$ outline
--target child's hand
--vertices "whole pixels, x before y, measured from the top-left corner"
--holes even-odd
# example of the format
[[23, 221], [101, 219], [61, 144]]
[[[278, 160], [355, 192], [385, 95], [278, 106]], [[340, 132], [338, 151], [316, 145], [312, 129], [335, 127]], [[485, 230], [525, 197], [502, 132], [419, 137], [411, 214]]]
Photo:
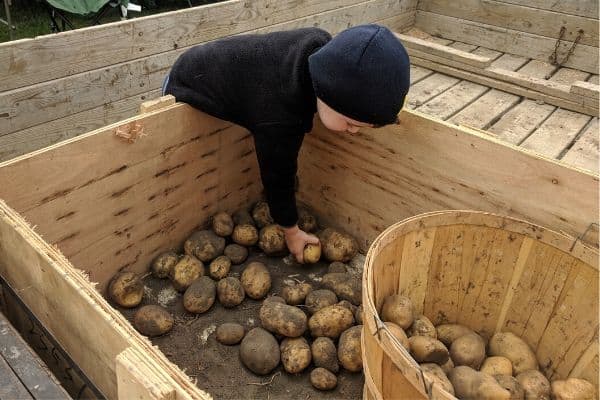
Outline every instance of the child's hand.
[[300, 229], [299, 229], [297, 225], [289, 228], [283, 228], [285, 234], [285, 238], [287, 246], [289, 250], [294, 256], [299, 263], [304, 263], [303, 254], [304, 249], [307, 244], [320, 244], [319, 240], [316, 236], [308, 234]]

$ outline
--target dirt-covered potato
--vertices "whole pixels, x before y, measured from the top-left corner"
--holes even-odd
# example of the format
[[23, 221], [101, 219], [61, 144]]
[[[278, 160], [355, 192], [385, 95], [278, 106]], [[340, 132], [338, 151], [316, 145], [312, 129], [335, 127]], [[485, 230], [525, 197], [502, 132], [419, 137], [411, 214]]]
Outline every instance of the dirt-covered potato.
[[498, 332], [491, 337], [488, 346], [488, 351], [490, 356], [502, 356], [507, 358], [513, 363], [513, 373], [515, 376], [527, 370], [538, 370], [538, 362], [534, 353], [525, 341], [511, 332]]
[[282, 255], [286, 253], [287, 247], [285, 239], [285, 235], [283, 229], [278, 225], [273, 224], [265, 226], [260, 230], [259, 235], [258, 245], [261, 250], [266, 254], [271, 256], [278, 255]]
[[346, 273], [348, 272], [346, 264], [339, 262], [336, 261], [331, 263], [330, 264], [328, 268], [328, 273]]
[[359, 305], [356, 309], [354, 313], [355, 320], [356, 324], [361, 325], [363, 324], [363, 312], [362, 305]]
[[439, 365], [447, 376], [454, 367], [454, 364], [451, 358], [449, 358], [447, 362], [443, 364]]
[[185, 291], [195, 280], [204, 275], [204, 266], [202, 262], [193, 256], [189, 255], [184, 255], [173, 268], [170, 274], [170, 278], [175, 289], [181, 292]]
[[324, 287], [333, 291], [340, 299], [348, 301], [356, 305], [360, 305], [362, 301], [362, 284], [360, 278], [347, 273], [328, 273], [323, 276], [322, 283]]
[[254, 261], [249, 263], [242, 272], [241, 277], [241, 283], [246, 294], [253, 299], [261, 299], [265, 297], [271, 288], [271, 276], [267, 267], [261, 262]]
[[223, 306], [229, 308], [234, 307], [242, 303], [245, 297], [245, 292], [240, 280], [234, 277], [227, 277], [219, 281], [217, 285], [217, 293], [219, 301]]
[[565, 380], [556, 380], [552, 382], [551, 387], [552, 395], [554, 400], [593, 400], [597, 399], [594, 386], [586, 380], [577, 378], [570, 378]]
[[337, 303], [337, 304], [348, 309], [353, 315], [353, 317], [356, 311], [357, 307], [358, 306], [353, 305], [353, 304], [346, 300], [343, 300]]
[[247, 259], [248, 255], [248, 250], [243, 246], [236, 244], [230, 244], [225, 247], [224, 251], [224, 255], [230, 259], [232, 264], [237, 265], [241, 264]]
[[353, 324], [353, 314], [346, 308], [341, 306], [337, 305], [328, 306], [321, 309], [311, 316], [308, 323], [308, 326], [313, 337], [320, 337], [324, 336], [329, 338], [336, 339]]
[[421, 336], [428, 336], [437, 339], [437, 332], [435, 327], [431, 321], [427, 317], [423, 315], [419, 315], [415, 317], [411, 326], [407, 331], [407, 334], [410, 336], [420, 335]]
[[406, 296], [395, 294], [387, 297], [384, 301], [381, 314], [382, 320], [392, 322], [407, 330], [412, 324], [414, 320], [414, 309], [412, 301]]
[[225, 246], [225, 238], [218, 236], [211, 230], [203, 230], [195, 232], [185, 241], [184, 246], [185, 253], [188, 255], [192, 255], [203, 262], [208, 262], [212, 260], [223, 253]]
[[344, 233], [336, 231], [330, 228], [326, 228], [318, 234], [322, 247], [322, 255], [329, 261], [349, 262], [358, 252], [358, 244], [354, 238]]
[[276, 302], [282, 304], [286, 304], [285, 299], [279, 296], [273, 295], [274, 296], [269, 296], [264, 299], [264, 302], [271, 302], [269, 301]]
[[318, 337], [312, 342], [311, 349], [314, 366], [324, 368], [336, 374], [339, 370], [339, 366], [336, 347], [333, 341], [327, 337]]
[[273, 218], [271, 217], [269, 207], [267, 203], [263, 201], [259, 201], [254, 207], [252, 212], [252, 216], [256, 224], [259, 229], [269, 225], [273, 224], [274, 222]]
[[281, 354], [281, 361], [286, 372], [293, 374], [299, 373], [308, 367], [312, 360], [311, 349], [308, 343], [304, 337], [299, 337], [295, 338], [286, 338], [282, 341], [280, 346]]
[[151, 265], [151, 270], [154, 277], [162, 279], [168, 277], [171, 270], [177, 263], [179, 259], [176, 253], [172, 252], [165, 252], [156, 257], [153, 261]]
[[391, 322], [384, 322], [384, 324], [387, 328], [388, 332], [392, 334], [401, 344], [404, 347], [408, 350], [410, 350], [410, 344], [407, 336], [404, 330], [399, 326], [398, 325]]
[[186, 290], [183, 297], [183, 303], [184, 307], [188, 312], [195, 313], [203, 313], [209, 310], [214, 303], [216, 294], [216, 286], [213, 280], [206, 276], [202, 276], [193, 282]]
[[550, 400], [550, 396], [551, 388], [550, 383], [546, 377], [538, 370], [527, 370], [517, 374], [515, 377], [522, 387], [525, 394], [525, 400]]
[[361, 347], [361, 337], [362, 325], [357, 325], [346, 330], [341, 334], [338, 345], [338, 358], [341, 365], [347, 370], [354, 372], [362, 371], [363, 365]]
[[446, 363], [449, 357], [449, 352], [442, 342], [427, 336], [413, 336], [409, 338], [410, 347], [410, 351], [416, 361], [420, 363], [435, 363], [439, 365]]
[[231, 260], [226, 256], [220, 256], [211, 261], [209, 268], [209, 274], [211, 278], [218, 280], [225, 278], [228, 274], [230, 270], [231, 266]]
[[231, 235], [234, 227], [234, 223], [232, 217], [228, 213], [224, 212], [219, 212], [212, 217], [212, 228], [215, 234], [222, 237], [226, 237]]
[[269, 373], [276, 368], [280, 361], [280, 355], [279, 344], [272, 334], [261, 328], [257, 327], [249, 331], [242, 340], [240, 347], [240, 358], [243, 364], [255, 374], [264, 375]]
[[486, 354], [485, 342], [477, 333], [470, 333], [462, 336], [456, 339], [452, 344], [450, 348], [450, 355], [455, 365], [458, 366], [465, 365], [477, 370], [479, 369], [485, 358]]
[[454, 388], [455, 394], [459, 399], [472, 400], [510, 400], [510, 392], [499, 385], [497, 381], [492, 376], [475, 370], [467, 366], [458, 366], [451, 371], [449, 375], [449, 379]]
[[321, 254], [321, 246], [318, 244], [307, 244], [303, 251], [303, 258], [304, 263], [308, 264], [312, 264], [316, 263], [320, 260]]
[[436, 327], [437, 335], [437, 339], [444, 343], [448, 347], [450, 347], [453, 341], [459, 337], [469, 333], [474, 333], [474, 331], [467, 327], [463, 325], [457, 324], [441, 324]]
[[512, 368], [512, 364], [510, 360], [504, 357], [500, 356], [493, 356], [485, 359], [480, 369], [480, 371], [488, 374], [493, 376], [498, 375], [505, 375], [512, 376], [513, 373]]
[[253, 225], [245, 224], [243, 225], [236, 225], [232, 234], [232, 240], [237, 244], [244, 246], [251, 246], [255, 245], [258, 241], [258, 231]]
[[287, 304], [292, 305], [298, 305], [304, 303], [306, 297], [312, 290], [312, 285], [302, 282], [304, 283], [297, 283], [284, 285], [281, 291], [281, 295], [285, 300]]
[[454, 396], [454, 389], [450, 381], [447, 377], [445, 373], [439, 365], [434, 363], [424, 363], [420, 365], [423, 372], [424, 377], [428, 383], [432, 383], [440, 387]]
[[523, 389], [519, 382], [513, 376], [500, 374], [494, 376], [499, 385], [510, 393], [510, 400], [525, 400], [525, 394]]
[[138, 306], [142, 300], [144, 292], [144, 286], [138, 275], [132, 272], [120, 272], [113, 277], [109, 285], [108, 290], [109, 297], [117, 304], [122, 307], [131, 308]]
[[315, 290], [308, 293], [305, 300], [305, 304], [307, 309], [310, 314], [313, 314], [322, 308], [328, 306], [336, 304], [338, 301], [337, 297], [334, 292], [326, 289], [318, 289], [320, 290]]
[[215, 332], [216, 336], [216, 340], [220, 343], [226, 345], [234, 345], [240, 342], [243, 338], [245, 334], [245, 330], [243, 326], [237, 323], [224, 323], [219, 326]]
[[304, 334], [307, 328], [307, 319], [306, 315], [303, 311], [296, 307], [272, 301], [264, 301], [259, 313], [262, 326], [269, 331], [287, 337], [298, 337]]
[[168, 311], [162, 307], [155, 305], [146, 305], [137, 310], [134, 316], [134, 325], [137, 330], [144, 335], [150, 337], [160, 336], [168, 332], [172, 329], [174, 323], [174, 319]]
[[250, 213], [246, 210], [242, 209], [237, 211], [232, 215], [233, 222], [234, 220], [234, 225], [251, 225], [255, 226], [255, 222], [252, 217]]
[[318, 224], [316, 219], [314, 215], [313, 215], [304, 208], [298, 208], [298, 227], [302, 230], [308, 233], [316, 231], [318, 228]]
[[315, 368], [310, 375], [310, 382], [316, 389], [325, 391], [334, 389], [337, 385], [337, 379], [336, 375], [326, 369], [322, 368]]

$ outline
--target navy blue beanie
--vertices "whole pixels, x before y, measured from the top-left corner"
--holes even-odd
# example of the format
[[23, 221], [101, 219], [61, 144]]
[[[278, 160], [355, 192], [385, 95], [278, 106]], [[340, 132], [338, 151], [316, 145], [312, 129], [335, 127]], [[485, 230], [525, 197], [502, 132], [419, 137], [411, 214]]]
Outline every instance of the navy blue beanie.
[[342, 32], [309, 57], [309, 68], [316, 96], [336, 111], [357, 121], [379, 125], [387, 125], [395, 122], [403, 104], [410, 85], [410, 64], [408, 55], [403, 46], [390, 30], [382, 26], [371, 24], [353, 27]]

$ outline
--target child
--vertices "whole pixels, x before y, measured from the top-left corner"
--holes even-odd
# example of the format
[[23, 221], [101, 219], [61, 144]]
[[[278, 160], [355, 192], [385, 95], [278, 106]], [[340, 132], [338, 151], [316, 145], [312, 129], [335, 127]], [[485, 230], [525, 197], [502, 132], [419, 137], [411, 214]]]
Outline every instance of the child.
[[409, 61], [406, 51], [397, 38], [387, 28], [376, 25], [362, 25], [345, 30], [332, 39], [329, 33], [317, 28], [306, 28], [260, 35], [244, 35], [227, 38], [191, 48], [180, 56], [173, 66], [163, 85], [163, 94], [172, 94], [177, 99], [218, 118], [233, 122], [248, 129], [253, 135], [262, 181], [272, 217], [284, 230], [287, 247], [299, 262], [303, 263], [303, 249], [307, 243], [319, 243], [317, 238], [299, 229], [294, 187], [297, 169], [297, 157], [305, 134], [311, 130], [313, 118], [316, 111], [325, 126], [333, 131], [356, 133], [362, 127], [376, 127], [395, 123], [409, 87]]

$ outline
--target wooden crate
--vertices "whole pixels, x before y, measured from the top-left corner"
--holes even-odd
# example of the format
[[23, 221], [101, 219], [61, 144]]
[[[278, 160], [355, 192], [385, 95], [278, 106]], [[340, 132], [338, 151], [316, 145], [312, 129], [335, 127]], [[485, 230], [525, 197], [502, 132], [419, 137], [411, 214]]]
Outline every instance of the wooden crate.
[[[221, 210], [231, 212], [260, 198], [261, 189], [251, 134], [242, 128], [200, 113], [185, 104], [171, 104], [89, 133], [0, 164], [0, 273], [83, 371], [108, 398], [210, 398], [210, 394], [195, 386], [187, 376], [136, 330], [103, 297], [109, 278], [119, 270], [147, 272], [150, 260], [160, 252], [178, 244], [211, 214]], [[299, 200], [311, 206], [327, 223], [355, 233], [364, 251], [379, 233], [394, 222], [423, 212], [447, 209], [473, 209], [515, 216], [577, 237], [586, 232], [585, 239], [597, 243], [597, 229], [587, 229], [598, 216], [598, 176], [508, 145], [475, 131], [436, 120], [418, 112], [403, 111], [400, 124], [350, 135], [329, 132], [316, 120], [314, 131], [306, 136], [299, 163], [300, 185]]]

